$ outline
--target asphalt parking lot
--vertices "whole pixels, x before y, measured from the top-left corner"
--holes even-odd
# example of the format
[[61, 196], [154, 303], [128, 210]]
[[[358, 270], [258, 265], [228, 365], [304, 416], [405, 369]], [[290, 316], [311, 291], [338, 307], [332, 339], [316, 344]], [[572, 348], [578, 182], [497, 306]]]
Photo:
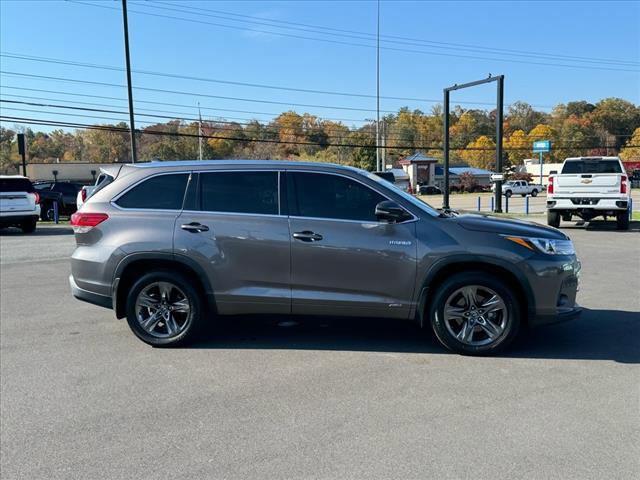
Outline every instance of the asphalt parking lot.
[[67, 282], [74, 241], [68, 227], [46, 227], [29, 237], [14, 231], [0, 235], [0, 281], [1, 475], [3, 479], [200, 478], [496, 478], [629, 479], [640, 476], [640, 224], [636, 221], [629, 232], [617, 232], [613, 224], [595, 223], [564, 228], [575, 242], [583, 267], [579, 301], [586, 310], [578, 320], [533, 331], [504, 356], [496, 358], [463, 357], [445, 352], [429, 334], [393, 321], [310, 320], [291, 325], [281, 319], [238, 319], [224, 324], [215, 335], [188, 349], [153, 349], [134, 338], [124, 321], [116, 321], [112, 312], [71, 299]]

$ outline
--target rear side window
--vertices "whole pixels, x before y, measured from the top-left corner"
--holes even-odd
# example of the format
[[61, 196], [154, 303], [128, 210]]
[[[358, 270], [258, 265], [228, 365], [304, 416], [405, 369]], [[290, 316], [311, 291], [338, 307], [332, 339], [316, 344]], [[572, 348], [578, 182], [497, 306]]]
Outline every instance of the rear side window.
[[614, 173], [612, 174], [622, 173], [620, 163], [616, 160], [597, 160], [570, 160], [565, 162], [562, 170], [562, 174], [576, 174], [589, 173], [593, 174], [602, 173]]
[[0, 178], [0, 192], [34, 192], [34, 188], [32, 184], [29, 179], [25, 178]]
[[203, 211], [257, 214], [278, 214], [278, 173], [274, 171], [248, 172], [237, 171], [239, 172], [222, 172], [200, 173], [201, 205]]
[[288, 173], [292, 180], [293, 191], [291, 195], [293, 201], [292, 214], [305, 217], [352, 220], [359, 221], [378, 221], [375, 212], [375, 208], [378, 203], [387, 199], [375, 191], [359, 182], [337, 175], [314, 173]]
[[120, 197], [115, 203], [122, 208], [145, 209], [181, 210], [186, 186], [189, 174], [169, 174], [167, 175], [159, 175], [148, 179], [137, 185]]

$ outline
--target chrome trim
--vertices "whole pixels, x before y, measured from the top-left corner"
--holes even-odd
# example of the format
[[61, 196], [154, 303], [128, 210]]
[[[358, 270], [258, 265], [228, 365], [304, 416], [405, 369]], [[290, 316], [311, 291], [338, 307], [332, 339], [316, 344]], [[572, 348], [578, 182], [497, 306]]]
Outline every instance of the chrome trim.
[[259, 217], [282, 218], [287, 219], [288, 217], [284, 215], [274, 214], [247, 213], [237, 212], [210, 211], [204, 210], [182, 210], [180, 214], [190, 214], [199, 215], [208, 214], [215, 215], [238, 216], [252, 216]]

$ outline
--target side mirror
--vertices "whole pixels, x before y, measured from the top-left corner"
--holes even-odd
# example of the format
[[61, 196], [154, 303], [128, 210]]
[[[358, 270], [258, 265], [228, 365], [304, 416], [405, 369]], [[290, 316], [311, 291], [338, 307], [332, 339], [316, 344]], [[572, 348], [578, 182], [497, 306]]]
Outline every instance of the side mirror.
[[395, 202], [387, 200], [381, 202], [376, 205], [375, 214], [378, 219], [382, 220], [386, 220], [392, 223], [398, 223], [410, 218], [410, 214], [408, 212]]

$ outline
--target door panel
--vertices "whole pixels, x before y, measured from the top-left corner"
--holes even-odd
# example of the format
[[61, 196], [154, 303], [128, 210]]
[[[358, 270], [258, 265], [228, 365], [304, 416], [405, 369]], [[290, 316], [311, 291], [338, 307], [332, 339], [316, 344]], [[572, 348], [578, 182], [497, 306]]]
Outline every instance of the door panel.
[[[181, 214], [176, 223], [174, 242], [176, 253], [186, 255], [198, 262], [207, 275], [214, 291], [217, 308], [220, 314], [271, 313], [290, 313], [290, 241], [289, 226], [286, 217], [236, 214], [222, 214], [186, 211]], [[184, 230], [182, 225], [199, 224], [207, 227], [208, 231], [195, 232], [191, 230]]]
[[287, 188], [291, 216], [289, 220], [292, 237], [291, 256], [292, 312], [299, 314], [319, 314], [393, 317], [406, 318], [410, 313], [416, 275], [415, 222], [395, 224], [376, 221], [375, 206], [387, 198], [363, 183], [341, 175], [290, 171], [287, 174]]
[[223, 314], [272, 313], [290, 313], [291, 305], [290, 276], [290, 235], [287, 217], [278, 215], [278, 172], [262, 172], [242, 171], [238, 172], [211, 172], [199, 174], [195, 195], [191, 189], [187, 192], [185, 204], [189, 209], [182, 212], [176, 223], [174, 243], [176, 253], [186, 255], [198, 262], [207, 275], [214, 292], [218, 312]]

